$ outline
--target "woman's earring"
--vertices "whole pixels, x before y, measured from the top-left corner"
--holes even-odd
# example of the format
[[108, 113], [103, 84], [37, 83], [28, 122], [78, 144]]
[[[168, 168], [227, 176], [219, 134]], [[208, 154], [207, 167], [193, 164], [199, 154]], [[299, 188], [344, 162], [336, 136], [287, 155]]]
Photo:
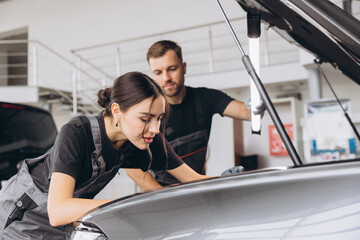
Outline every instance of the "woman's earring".
[[115, 126], [118, 127], [118, 123], [120, 122], [116, 122]]

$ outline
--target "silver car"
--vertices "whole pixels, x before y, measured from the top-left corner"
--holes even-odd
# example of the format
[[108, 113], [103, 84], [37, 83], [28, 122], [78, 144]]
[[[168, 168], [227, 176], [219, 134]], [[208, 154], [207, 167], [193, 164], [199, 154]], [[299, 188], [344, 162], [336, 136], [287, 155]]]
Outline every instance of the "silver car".
[[[295, 151], [291, 153], [292, 147], [288, 141], [287, 147], [294, 163], [294, 167], [282, 167], [249, 171], [202, 181], [183, 184], [156, 191], [136, 194], [116, 200], [95, 209], [78, 220], [80, 224], [72, 234], [73, 239], [199, 239], [257, 239], [336, 240], [340, 239], [353, 240], [360, 240], [360, 158], [338, 160], [327, 162], [304, 164]], [[237, 0], [241, 8], [249, 13], [258, 14], [259, 18], [317, 56], [319, 62], [326, 62], [330, 63], [354, 81], [360, 84], [360, 22], [327, 0]], [[281, 123], [277, 123], [276, 112], [272, 108], [272, 104], [266, 96], [262, 96], [277, 128], [281, 130]], [[288, 136], [281, 136], [285, 143]]]

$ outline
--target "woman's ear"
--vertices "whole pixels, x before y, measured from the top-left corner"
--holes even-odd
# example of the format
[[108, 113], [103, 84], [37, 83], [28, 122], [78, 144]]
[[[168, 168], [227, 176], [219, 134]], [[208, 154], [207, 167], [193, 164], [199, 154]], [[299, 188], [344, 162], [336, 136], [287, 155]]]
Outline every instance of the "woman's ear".
[[113, 116], [115, 120], [115, 121], [119, 121], [121, 110], [120, 112], [120, 108], [118, 104], [117, 103], [113, 103], [111, 106], [111, 111]]

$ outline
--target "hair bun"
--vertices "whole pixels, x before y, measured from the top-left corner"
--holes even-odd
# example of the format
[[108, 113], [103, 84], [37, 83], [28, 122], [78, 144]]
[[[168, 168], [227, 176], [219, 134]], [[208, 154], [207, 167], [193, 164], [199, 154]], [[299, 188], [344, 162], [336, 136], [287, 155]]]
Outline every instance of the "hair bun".
[[111, 90], [113, 89], [109, 88], [111, 87], [99, 90], [97, 96], [98, 94], [98, 101], [97, 101], [100, 106], [104, 108], [106, 108], [106, 107], [110, 101]]

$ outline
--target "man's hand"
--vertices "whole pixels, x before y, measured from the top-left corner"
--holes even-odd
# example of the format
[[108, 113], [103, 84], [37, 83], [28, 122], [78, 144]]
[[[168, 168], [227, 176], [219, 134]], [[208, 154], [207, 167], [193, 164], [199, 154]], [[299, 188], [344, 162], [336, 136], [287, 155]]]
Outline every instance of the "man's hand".
[[[257, 109], [253, 111], [252, 112], [256, 115], [261, 115], [263, 118], [264, 113], [266, 109], [266, 106], [262, 100], [261, 98], [260, 104], [255, 107]], [[251, 97], [248, 97], [248, 98], [245, 103], [246, 109], [247, 107], [250, 111], [251, 109]]]
[[221, 176], [225, 176], [237, 174], [243, 172], [244, 172], [244, 167], [242, 166], [235, 166], [233, 167], [232, 167], [224, 171], [221, 175]]

